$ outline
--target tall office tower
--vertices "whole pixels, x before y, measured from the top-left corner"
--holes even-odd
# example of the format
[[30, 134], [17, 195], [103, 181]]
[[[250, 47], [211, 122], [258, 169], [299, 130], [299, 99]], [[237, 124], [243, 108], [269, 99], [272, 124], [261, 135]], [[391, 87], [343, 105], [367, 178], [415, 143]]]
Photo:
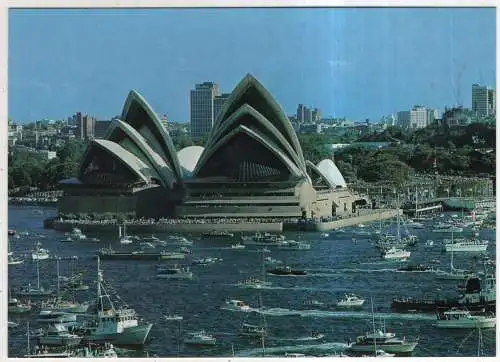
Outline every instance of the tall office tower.
[[305, 108], [306, 108], [303, 104], [299, 104], [297, 108], [297, 123], [299, 124], [304, 123], [304, 118]]
[[84, 139], [84, 128], [82, 114], [81, 112], [77, 112], [73, 117], [74, 123], [77, 127], [76, 130], [76, 135], [75, 133], [76, 138], [80, 139]]
[[314, 108], [312, 111], [312, 122], [315, 123], [319, 122], [321, 119], [321, 114], [318, 108]]
[[95, 125], [96, 121], [95, 117], [89, 115], [85, 115], [82, 119], [82, 127], [84, 131], [82, 140], [83, 139], [94, 139]]
[[304, 116], [303, 123], [309, 124], [312, 123], [312, 112], [311, 108], [307, 107], [304, 107]]
[[105, 138], [104, 137], [105, 135], [109, 126], [111, 123], [112, 122], [108, 120], [106, 121], [95, 121], [94, 138], [99, 139]]
[[495, 91], [489, 87], [485, 86], [481, 86], [477, 84], [472, 84], [472, 109], [473, 113], [477, 116], [482, 117], [488, 116], [494, 114], [496, 110], [495, 103]]
[[229, 98], [230, 94], [228, 93], [224, 93], [221, 95], [216, 95], [214, 99], [214, 123], [216, 120], [218, 115], [222, 109], [227, 99]]
[[196, 84], [194, 89], [190, 91], [190, 111], [191, 133], [191, 138], [196, 139], [208, 134], [211, 130], [214, 124], [215, 115], [214, 108], [214, 103], [215, 97], [219, 95], [219, 88], [217, 84], [213, 82], [205, 82], [200, 84]]

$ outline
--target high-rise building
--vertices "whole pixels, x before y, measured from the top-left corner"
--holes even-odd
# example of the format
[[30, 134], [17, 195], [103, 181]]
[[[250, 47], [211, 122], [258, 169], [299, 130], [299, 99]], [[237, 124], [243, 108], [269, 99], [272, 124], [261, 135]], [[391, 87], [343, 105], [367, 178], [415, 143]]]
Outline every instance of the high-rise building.
[[93, 116], [87, 115], [82, 116], [82, 112], [77, 112], [74, 117], [76, 122], [77, 129], [76, 127], [76, 137], [82, 140], [93, 139], [94, 137], [96, 119]]
[[429, 109], [420, 105], [415, 105], [411, 110], [407, 111], [401, 111], [397, 113], [397, 122], [398, 126], [404, 128], [415, 129], [424, 128], [432, 123], [438, 116], [437, 110], [433, 109]]
[[320, 109], [314, 108], [312, 111], [312, 122], [314, 123], [318, 123], [321, 119], [321, 114], [319, 110]]
[[196, 139], [208, 134], [211, 130], [214, 124], [215, 117], [214, 104], [215, 97], [219, 95], [219, 88], [217, 84], [213, 82], [205, 82], [200, 84], [196, 84], [194, 89], [190, 91], [190, 111], [191, 133], [191, 138]]
[[311, 123], [315, 123], [319, 121], [321, 117], [320, 111], [316, 108], [312, 108], [302, 105], [304, 104], [299, 104], [297, 108], [296, 119], [297, 119], [297, 123], [301, 124], [304, 123], [308, 124]]
[[224, 93], [221, 95], [216, 95], [214, 99], [214, 121], [216, 120], [218, 115], [222, 109], [227, 99], [229, 98], [230, 94], [228, 93]]
[[477, 84], [472, 84], [472, 110], [475, 115], [479, 117], [484, 117], [492, 115], [496, 113], [495, 99], [496, 97], [495, 92], [492, 88], [485, 86], [481, 86]]
[[111, 121], [107, 120], [109, 121], [95, 121], [94, 138], [96, 139], [100, 139], [104, 138], [105, 135], [108, 128], [111, 123]]

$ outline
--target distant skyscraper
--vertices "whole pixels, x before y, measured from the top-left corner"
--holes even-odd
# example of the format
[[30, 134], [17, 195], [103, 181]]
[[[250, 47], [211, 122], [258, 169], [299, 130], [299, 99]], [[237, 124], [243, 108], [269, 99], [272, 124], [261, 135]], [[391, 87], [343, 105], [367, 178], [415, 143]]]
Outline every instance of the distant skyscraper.
[[321, 114], [319, 110], [320, 109], [314, 108], [312, 111], [312, 122], [315, 123], [319, 122], [321, 119]]
[[218, 115], [222, 109], [227, 99], [229, 98], [230, 94], [228, 93], [224, 93], [221, 95], [216, 95], [214, 99], [214, 123], [216, 120]]
[[432, 123], [434, 120], [438, 118], [437, 110], [433, 109], [429, 109], [425, 107], [419, 105], [415, 105], [411, 110], [407, 111], [401, 111], [397, 113], [397, 123], [399, 127], [406, 128], [415, 129], [424, 128]]
[[299, 104], [297, 110], [296, 119], [298, 124], [304, 123], [305, 109], [306, 108], [303, 104]]
[[304, 123], [315, 123], [319, 121], [321, 117], [319, 110], [316, 108], [313, 109], [302, 104], [299, 104], [298, 106], [296, 115], [297, 123], [301, 124]]
[[194, 139], [207, 135], [211, 130], [213, 126], [215, 117], [214, 104], [215, 97], [219, 95], [219, 89], [218, 85], [212, 82], [205, 82], [200, 84], [196, 84], [194, 89], [190, 91], [190, 107], [191, 137]]
[[475, 115], [481, 117], [492, 115], [496, 112], [495, 99], [495, 91], [489, 87], [485, 86], [481, 86], [477, 84], [472, 84], [472, 110]]
[[111, 123], [111, 121], [95, 121], [94, 138], [98, 139], [102, 139], [105, 135], [108, 128]]
[[95, 125], [96, 121], [95, 117], [87, 115], [82, 116], [81, 112], [77, 112], [74, 117], [76, 122], [77, 129], [76, 130], [76, 137], [82, 140], [90, 139], [94, 139]]

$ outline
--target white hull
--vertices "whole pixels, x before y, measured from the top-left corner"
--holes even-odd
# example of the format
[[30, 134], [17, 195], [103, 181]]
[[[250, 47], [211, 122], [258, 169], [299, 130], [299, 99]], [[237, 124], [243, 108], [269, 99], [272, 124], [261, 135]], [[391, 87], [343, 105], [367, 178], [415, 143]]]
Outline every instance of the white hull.
[[157, 274], [156, 278], [157, 277], [159, 279], [192, 279], [193, 276], [191, 272], [190, 274], [181, 274], [175, 275]]
[[[384, 351], [388, 353], [407, 353], [411, 352], [415, 349], [419, 342], [409, 342], [404, 344], [376, 344], [376, 348]], [[375, 349], [375, 344], [357, 344], [355, 343], [350, 346], [350, 350], [356, 352], [368, 352], [372, 353]]]
[[339, 302], [337, 305], [338, 308], [358, 308], [363, 306], [364, 302], [365, 301], [360, 301], [362, 302], [353, 302], [345, 303]]
[[212, 346], [216, 344], [216, 341], [214, 340], [207, 340], [191, 339], [187, 339], [183, 342], [186, 344], [202, 346], [206, 345], [207, 346]]
[[433, 325], [438, 328], [463, 329], [489, 328], [494, 328], [496, 325], [496, 317], [489, 318], [481, 317], [471, 317], [471, 318], [456, 320], [439, 320]]
[[446, 244], [445, 247], [446, 252], [483, 252], [487, 250], [487, 244], [483, 245], [459, 245], [453, 244], [455, 245]]

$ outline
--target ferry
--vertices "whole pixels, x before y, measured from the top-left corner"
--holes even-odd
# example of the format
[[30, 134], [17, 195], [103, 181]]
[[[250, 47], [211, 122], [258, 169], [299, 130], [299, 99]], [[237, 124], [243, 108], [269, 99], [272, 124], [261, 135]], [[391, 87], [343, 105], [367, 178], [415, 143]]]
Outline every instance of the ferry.
[[372, 352], [378, 349], [382, 350], [388, 353], [412, 353], [418, 344], [418, 338], [397, 338], [394, 332], [383, 332], [379, 329], [373, 333], [366, 333], [366, 335], [357, 337], [355, 342], [354, 342], [349, 345], [349, 349], [354, 352]]
[[159, 267], [161, 268], [157, 268], [157, 273], [156, 277], [162, 279], [192, 279], [193, 275], [193, 274], [189, 269], [189, 267], [181, 268], [177, 267], [167, 268]]
[[233, 299], [231, 300], [227, 300], [224, 305], [223, 308], [224, 309], [235, 311], [248, 312], [251, 310], [250, 306], [243, 301], [241, 300], [237, 300]]
[[466, 329], [487, 328], [494, 328], [496, 325], [496, 319], [495, 315], [472, 315], [469, 311], [456, 308], [452, 308], [449, 310], [438, 314], [436, 323], [434, 325], [435, 327], [440, 328]]
[[207, 237], [224, 238], [230, 238], [234, 237], [234, 233], [229, 232], [225, 231], [218, 231], [214, 230], [212, 231], [206, 232], [202, 234], [203, 237]]
[[292, 268], [288, 266], [285, 266], [281, 267], [277, 267], [269, 270], [266, 272], [273, 275], [284, 276], [302, 276], [307, 274], [305, 270], [292, 269]]

